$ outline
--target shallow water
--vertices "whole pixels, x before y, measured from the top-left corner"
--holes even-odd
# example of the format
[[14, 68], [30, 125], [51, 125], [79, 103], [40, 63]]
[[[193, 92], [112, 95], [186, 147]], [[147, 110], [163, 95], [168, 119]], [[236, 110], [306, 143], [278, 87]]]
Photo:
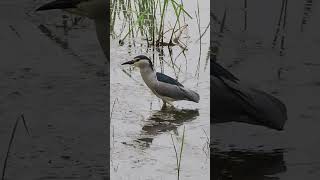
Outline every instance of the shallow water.
[[[184, 127], [185, 129], [185, 135], [181, 166], [180, 179], [209, 179], [210, 175], [209, 171], [210, 167], [209, 150], [208, 144], [209, 138], [210, 92], [209, 76], [210, 68], [206, 59], [209, 46], [209, 33], [205, 34], [202, 41], [202, 46], [201, 57], [199, 52], [200, 42], [196, 41], [199, 37], [196, 21], [194, 14], [196, 2], [185, 2], [186, 9], [194, 18], [193, 20], [187, 19], [188, 29], [182, 36], [185, 37], [188, 50], [185, 52], [185, 56], [181, 55], [181, 47], [172, 47], [172, 56], [170, 57], [168, 49], [164, 48], [163, 61], [159, 61], [159, 52], [149, 49], [144, 45], [129, 46], [126, 44], [120, 46], [117, 39], [111, 41], [111, 64], [111, 103], [114, 103], [114, 107], [110, 107], [112, 116], [111, 125], [111, 179], [177, 179], [176, 160], [175, 153], [171, 138], [172, 137], [179, 151], [180, 147]], [[185, 101], [174, 102], [176, 109], [161, 110], [162, 103], [148, 88], [144, 83], [141, 77], [138, 69], [132, 69], [127, 66], [121, 66], [120, 64], [131, 59], [139, 54], [144, 54], [154, 58], [155, 62], [155, 70], [163, 72], [172, 77], [176, 77], [184, 86], [197, 91], [200, 95], [200, 100], [199, 104]], [[200, 1], [201, 30], [203, 32], [209, 22], [209, 10], [208, 1]]]
[[[278, 132], [261, 127], [235, 123], [229, 123], [212, 126], [213, 151], [211, 156], [214, 169], [213, 175], [215, 179], [282, 179], [318, 179], [320, 174], [319, 137], [319, 118], [320, 114], [319, 91], [319, 78], [320, 73], [318, 63], [319, 56], [318, 52], [320, 47], [319, 41], [319, 29], [320, 7], [318, 3], [313, 3], [311, 10], [305, 11], [310, 5], [310, 1], [288, 1], [288, 21], [284, 55], [280, 57], [278, 45], [272, 50], [272, 42], [281, 6], [281, 1], [249, 1], [248, 8], [248, 28], [246, 32], [242, 32], [244, 19], [241, 3], [215, 1], [214, 13], [222, 20], [224, 8], [228, 8], [226, 27], [230, 30], [225, 32], [223, 37], [215, 38], [221, 42], [221, 50], [218, 58], [221, 63], [242, 80], [260, 89], [273, 94], [280, 99], [287, 105], [288, 113], [288, 121], [283, 132]], [[302, 28], [302, 18], [307, 19]]]

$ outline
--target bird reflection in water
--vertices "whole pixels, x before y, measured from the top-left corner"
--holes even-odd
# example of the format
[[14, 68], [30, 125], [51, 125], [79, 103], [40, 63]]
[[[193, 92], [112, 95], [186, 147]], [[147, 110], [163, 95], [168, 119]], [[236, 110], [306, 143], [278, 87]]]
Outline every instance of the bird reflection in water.
[[156, 136], [163, 133], [171, 131], [176, 132], [177, 132], [177, 128], [186, 122], [189, 122], [196, 119], [197, 116], [199, 116], [199, 112], [198, 109], [181, 109], [171, 108], [169, 109], [165, 109], [154, 111], [150, 117], [146, 120], [144, 125], [143, 125], [141, 134], [140, 135], [136, 141], [137, 142], [143, 147], [149, 147]]
[[232, 151], [222, 151], [213, 148], [211, 151], [211, 158], [213, 166], [213, 179], [216, 180], [264, 180], [276, 180], [280, 179], [275, 175], [286, 171], [286, 165], [284, 159], [284, 149], [278, 149], [270, 151], [231, 150]]

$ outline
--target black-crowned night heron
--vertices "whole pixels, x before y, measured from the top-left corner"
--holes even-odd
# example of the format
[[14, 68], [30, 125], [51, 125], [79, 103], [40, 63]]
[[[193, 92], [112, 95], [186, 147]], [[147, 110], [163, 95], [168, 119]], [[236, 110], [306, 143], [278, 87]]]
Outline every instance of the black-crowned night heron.
[[142, 77], [147, 86], [148, 86], [153, 93], [163, 101], [163, 107], [165, 107], [167, 103], [173, 106], [172, 102], [174, 101], [183, 100], [192, 101], [198, 103], [200, 98], [198, 93], [195, 92], [186, 88], [180, 83], [174, 79], [164, 74], [157, 72], [154, 71], [153, 65], [151, 60], [147, 57], [143, 55], [139, 55], [141, 56], [137, 56], [132, 60], [124, 63], [121, 65], [125, 65], [127, 64], [132, 65], [139, 68]]
[[211, 111], [213, 116], [213, 123], [218, 123], [234, 121], [239, 122], [243, 122], [251, 124], [260, 125], [274, 129], [278, 130], [282, 130], [287, 119], [287, 114], [286, 107], [281, 101], [274, 97], [262, 91], [241, 84], [239, 79], [215, 62], [211, 60], [211, 67], [212, 69], [210, 77], [211, 85], [211, 95], [213, 102], [213, 111]]
[[107, 7], [107, 1], [105, 0], [56, 0], [51, 2], [50, 2], [38, 8], [37, 11], [49, 10], [54, 9], [61, 9], [73, 14], [74, 14], [90, 18], [91, 19], [95, 22], [97, 36], [100, 44], [105, 55], [108, 60], [109, 56], [109, 52], [107, 46], [109, 42], [109, 37], [108, 30], [109, 32], [108, 21], [107, 16], [109, 11]]

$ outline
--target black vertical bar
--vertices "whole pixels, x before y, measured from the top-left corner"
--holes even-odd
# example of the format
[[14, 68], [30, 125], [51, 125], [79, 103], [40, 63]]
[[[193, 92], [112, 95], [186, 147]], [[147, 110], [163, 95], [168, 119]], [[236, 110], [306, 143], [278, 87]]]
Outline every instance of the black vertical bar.
[[248, 30], [247, 29], [247, 7], [248, 9], [247, 4], [247, 0], [244, 0], [244, 31]]

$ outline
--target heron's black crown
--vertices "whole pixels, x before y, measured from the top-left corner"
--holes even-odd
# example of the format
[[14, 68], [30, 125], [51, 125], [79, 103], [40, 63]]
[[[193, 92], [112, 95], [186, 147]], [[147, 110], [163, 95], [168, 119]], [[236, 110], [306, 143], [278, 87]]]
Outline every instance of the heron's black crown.
[[151, 69], [154, 70], [153, 68], [153, 64], [151, 60], [149, 60], [151, 59], [144, 55], [140, 55], [135, 57], [134, 56], [134, 60], [137, 62], [141, 60], [148, 60], [150, 65]]

